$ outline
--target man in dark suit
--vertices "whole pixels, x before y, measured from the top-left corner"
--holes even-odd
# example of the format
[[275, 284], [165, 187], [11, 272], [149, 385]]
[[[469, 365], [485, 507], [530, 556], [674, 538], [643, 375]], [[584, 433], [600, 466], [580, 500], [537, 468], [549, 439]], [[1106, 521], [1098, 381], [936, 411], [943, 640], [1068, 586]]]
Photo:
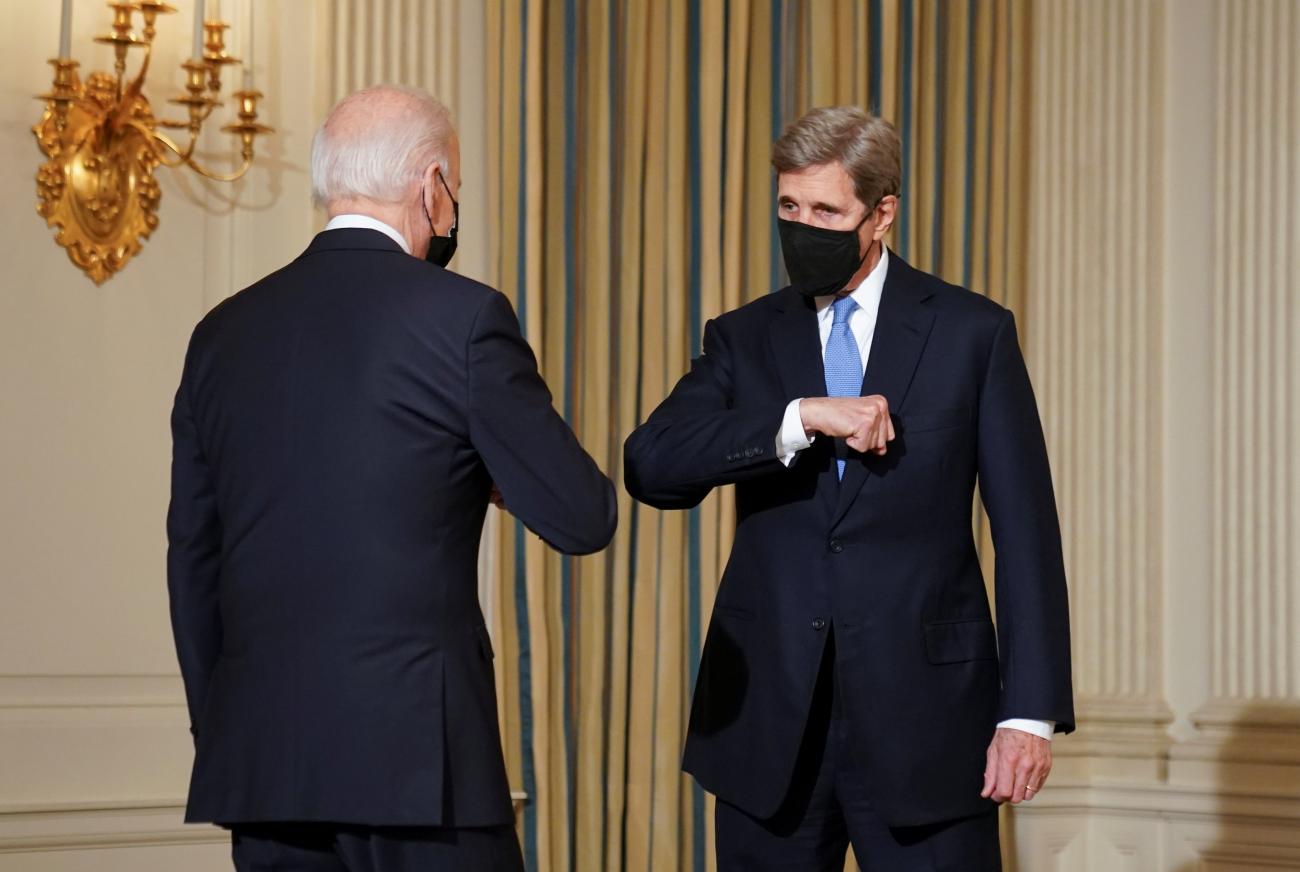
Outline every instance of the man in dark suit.
[[521, 870], [521, 861], [498, 732], [491, 645], [477, 597], [477, 554], [485, 513], [495, 491], [513, 514], [557, 550], [577, 554], [603, 549], [613, 535], [617, 513], [613, 488], [557, 414], [509, 302], [499, 292], [443, 269], [455, 248], [460, 151], [445, 108], [423, 93], [388, 87], [358, 92], [335, 107], [313, 141], [312, 183], [331, 220], [297, 260], [216, 307], [194, 330], [173, 412], [174, 451], [168, 561], [172, 622], [197, 747], [186, 819], [231, 827], [235, 866], [242, 870]]
[[[1041, 426], [1011, 314], [985, 298], [913, 269], [882, 245], [898, 209], [900, 143], [892, 126], [851, 106], [814, 110], [787, 128], [774, 147], [780, 240], [792, 285], [709, 322], [700, 358], [626, 444], [626, 483], [635, 498], [663, 510], [693, 507], [715, 486], [736, 485], [737, 528], [700, 663], [683, 766], [715, 795], [719, 870], [841, 870], [849, 843], [864, 871], [1000, 869], [996, 802], [1031, 799], [1050, 771], [1052, 732], [1073, 730], [1068, 608], [1055, 503]], [[976, 481], [992, 522], [996, 559], [996, 634], [971, 531]]]

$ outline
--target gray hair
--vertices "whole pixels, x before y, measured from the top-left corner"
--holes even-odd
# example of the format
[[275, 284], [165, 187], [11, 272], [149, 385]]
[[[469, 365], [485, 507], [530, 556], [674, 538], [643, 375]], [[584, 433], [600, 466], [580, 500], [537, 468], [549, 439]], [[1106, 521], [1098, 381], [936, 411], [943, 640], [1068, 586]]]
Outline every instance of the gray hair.
[[871, 209], [886, 195], [898, 196], [901, 186], [901, 147], [898, 134], [893, 125], [854, 106], [816, 107], [786, 127], [773, 147], [772, 164], [778, 173], [793, 171], [838, 160], [853, 180], [856, 197]]
[[443, 104], [422, 90], [392, 85], [381, 85], [360, 90], [337, 102], [313, 137], [311, 155], [313, 200], [319, 207], [341, 199], [361, 198], [386, 203], [399, 202], [434, 160], [445, 166], [447, 146], [454, 132], [449, 111]]

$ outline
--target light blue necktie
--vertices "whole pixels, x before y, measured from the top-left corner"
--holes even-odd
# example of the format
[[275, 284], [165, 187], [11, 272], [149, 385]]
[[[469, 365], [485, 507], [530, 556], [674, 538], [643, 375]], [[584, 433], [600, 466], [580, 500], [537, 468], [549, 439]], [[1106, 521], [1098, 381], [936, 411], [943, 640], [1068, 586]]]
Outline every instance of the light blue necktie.
[[[824, 359], [824, 375], [828, 397], [856, 397], [860, 395], [864, 374], [859, 348], [849, 323], [851, 315], [859, 306], [851, 296], [837, 298], [833, 305], [833, 321], [830, 334], [826, 344]], [[837, 459], [839, 479], [843, 478], [846, 462], [842, 459]]]

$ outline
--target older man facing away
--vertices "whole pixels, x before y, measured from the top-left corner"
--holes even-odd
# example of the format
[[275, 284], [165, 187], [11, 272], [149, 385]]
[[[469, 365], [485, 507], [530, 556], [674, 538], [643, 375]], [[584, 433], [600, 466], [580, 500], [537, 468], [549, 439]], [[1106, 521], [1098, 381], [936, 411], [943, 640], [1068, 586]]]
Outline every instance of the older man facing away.
[[460, 166], [459, 144], [445, 107], [424, 93], [383, 86], [352, 94], [334, 108], [312, 142], [315, 198], [328, 210], [330, 222], [298, 259], [216, 307], [194, 330], [175, 403], [168, 565], [172, 621], [196, 746], [186, 819], [230, 827], [236, 869], [369, 871], [522, 870], [499, 737], [491, 645], [476, 595], [477, 546], [494, 485], [512, 513], [559, 552], [578, 554], [605, 548], [617, 522], [614, 489], [556, 412], [509, 302], [498, 292], [444, 269], [455, 249]]

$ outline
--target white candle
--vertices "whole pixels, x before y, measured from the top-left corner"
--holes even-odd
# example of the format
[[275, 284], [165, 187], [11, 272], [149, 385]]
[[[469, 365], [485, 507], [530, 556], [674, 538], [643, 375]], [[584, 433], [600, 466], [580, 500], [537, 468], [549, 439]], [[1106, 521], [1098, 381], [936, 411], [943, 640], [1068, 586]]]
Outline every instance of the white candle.
[[60, 59], [70, 59], [71, 25], [71, 18], [72, 0], [63, 0], [62, 4], [61, 27], [60, 31], [59, 54]]
[[254, 47], [254, 0], [248, 0], [247, 7], [247, 13], [245, 17], [246, 39], [246, 45], [244, 53], [244, 82], [243, 87], [245, 91], [253, 91]]
[[203, 23], [204, 23], [204, 0], [195, 0], [194, 31], [192, 57], [197, 60], [202, 60], [204, 55], [204, 49], [205, 35]]

